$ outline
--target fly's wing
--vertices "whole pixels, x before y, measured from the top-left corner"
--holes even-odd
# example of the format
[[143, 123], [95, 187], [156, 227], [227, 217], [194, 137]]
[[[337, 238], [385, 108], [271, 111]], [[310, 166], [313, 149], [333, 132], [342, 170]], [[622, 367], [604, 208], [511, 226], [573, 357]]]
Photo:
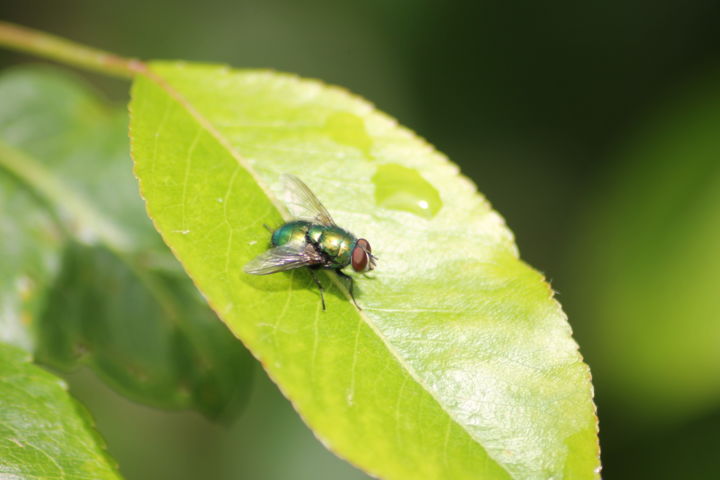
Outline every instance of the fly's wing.
[[328, 226], [336, 225], [326, 209], [305, 183], [293, 175], [285, 174], [281, 177], [283, 182], [285, 191], [285, 203], [291, 215], [295, 218], [308, 220]]
[[322, 256], [310, 245], [303, 243], [296, 243], [292, 244], [287, 244], [272, 248], [258, 256], [246, 264], [243, 269], [246, 273], [258, 275], [265, 275], [318, 264], [323, 262]]

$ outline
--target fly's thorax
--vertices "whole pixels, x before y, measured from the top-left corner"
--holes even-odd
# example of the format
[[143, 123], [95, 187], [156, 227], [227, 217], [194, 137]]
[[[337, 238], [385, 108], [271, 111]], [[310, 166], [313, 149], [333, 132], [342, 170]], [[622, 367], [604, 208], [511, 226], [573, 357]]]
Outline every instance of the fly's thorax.
[[332, 262], [340, 267], [344, 267], [350, 263], [352, 249], [357, 239], [352, 234], [337, 226], [317, 226], [313, 225], [308, 232], [309, 237], [318, 245], [322, 252], [326, 254], [332, 261]]
[[319, 245], [321, 241], [323, 235], [329, 227], [319, 224], [311, 224], [308, 229], [307, 234], [307, 238], [313, 243]]
[[312, 225], [310, 222], [299, 220], [296, 221], [288, 222], [277, 229], [273, 232], [271, 240], [273, 246], [278, 246], [293, 242], [304, 242], [308, 231]]

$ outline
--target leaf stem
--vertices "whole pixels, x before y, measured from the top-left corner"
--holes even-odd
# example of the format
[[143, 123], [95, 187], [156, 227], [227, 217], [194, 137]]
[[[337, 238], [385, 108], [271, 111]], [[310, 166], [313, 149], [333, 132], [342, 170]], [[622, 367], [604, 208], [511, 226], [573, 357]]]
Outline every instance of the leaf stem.
[[68, 64], [113, 76], [128, 78], [146, 71], [146, 65], [140, 60], [122, 57], [97, 49], [86, 46], [46, 33], [0, 20], [0, 45], [16, 50], [30, 53]]

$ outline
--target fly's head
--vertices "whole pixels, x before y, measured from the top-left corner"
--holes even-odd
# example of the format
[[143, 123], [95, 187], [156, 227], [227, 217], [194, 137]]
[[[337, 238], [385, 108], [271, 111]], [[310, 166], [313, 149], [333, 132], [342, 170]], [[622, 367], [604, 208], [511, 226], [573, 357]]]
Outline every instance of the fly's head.
[[354, 271], [364, 273], [373, 270], [376, 264], [376, 257], [373, 256], [371, 247], [369, 243], [366, 239], [360, 238], [357, 241], [352, 251], [351, 258], [351, 265]]

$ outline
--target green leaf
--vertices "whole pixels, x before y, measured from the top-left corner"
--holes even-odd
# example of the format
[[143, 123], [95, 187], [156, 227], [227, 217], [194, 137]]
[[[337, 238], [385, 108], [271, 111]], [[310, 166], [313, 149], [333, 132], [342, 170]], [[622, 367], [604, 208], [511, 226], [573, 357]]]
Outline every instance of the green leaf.
[[[564, 315], [541, 275], [520, 261], [509, 230], [466, 178], [438, 152], [365, 102], [340, 89], [286, 75], [188, 64], [154, 63], [150, 75], [136, 78], [131, 101], [131, 139], [137, 174], [151, 219], [214, 309], [253, 352], [323, 443], [341, 456], [380, 478], [596, 478], [599, 464], [596, 425], [588, 368], [581, 360]], [[317, 290], [305, 269], [262, 277], [243, 274], [242, 266], [267, 248], [269, 234], [262, 225], [280, 226], [278, 177], [286, 172], [303, 178], [330, 210], [338, 224], [370, 240], [380, 262], [369, 278], [357, 277], [356, 297], [363, 310], [356, 310], [334, 274], [322, 275], [328, 311], [322, 312]]]
[[589, 307], [582, 331], [593, 342], [588, 342], [607, 398], [617, 403], [629, 416], [655, 425], [662, 420], [671, 421], [716, 409], [720, 403], [720, 297], [717, 292], [720, 281], [720, 168], [718, 141], [720, 126], [720, 92], [717, 74], [689, 86], [646, 119], [641, 130], [615, 156], [612, 175], [588, 216], [593, 221], [586, 226], [569, 264], [576, 266], [575, 277], [593, 280], [582, 292]]
[[32, 352], [39, 361], [67, 371], [86, 363], [120, 391], [137, 400], [164, 407], [197, 409], [211, 417], [236, 414], [244, 401], [251, 357], [212, 313], [147, 220], [131, 171], [127, 134], [127, 113], [122, 109], [109, 108], [75, 80], [50, 70], [20, 69], [0, 75], [0, 231], [4, 236], [0, 249], [3, 267], [0, 273], [0, 337]]
[[104, 442], [95, 431], [90, 417], [86, 410], [69, 395], [64, 382], [46, 371], [31, 364], [29, 354], [16, 347], [0, 343], [0, 478], [21, 480], [26, 479], [70, 478], [75, 479], [120, 479], [115, 463], [106, 455]]
[[[52, 282], [56, 274], [63, 242], [62, 234], [52, 214], [40, 199], [16, 180], [0, 169], [0, 252], [0, 261], [2, 265], [0, 269], [0, 340], [31, 350], [34, 343], [33, 335], [28, 327], [34, 318], [38, 316], [44, 304], [43, 293]], [[0, 160], [4, 157], [0, 145]]]

